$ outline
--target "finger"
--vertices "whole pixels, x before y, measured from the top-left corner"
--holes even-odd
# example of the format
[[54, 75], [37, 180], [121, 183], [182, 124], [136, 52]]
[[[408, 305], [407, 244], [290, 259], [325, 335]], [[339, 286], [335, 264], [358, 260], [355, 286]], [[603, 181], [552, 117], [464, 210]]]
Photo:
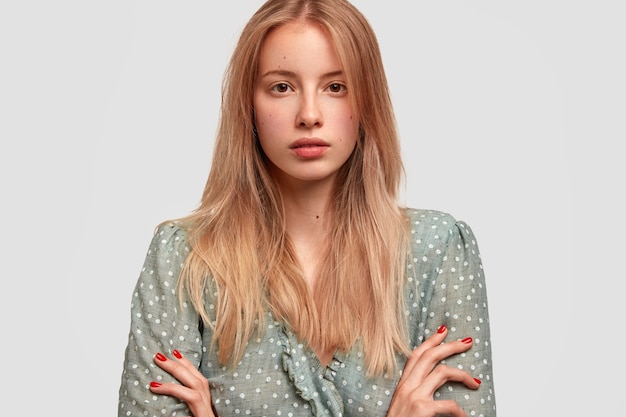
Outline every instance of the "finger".
[[154, 381], [150, 383], [150, 391], [157, 394], [173, 396], [185, 402], [188, 402], [193, 399], [197, 400], [198, 396], [193, 395], [194, 390], [184, 386], [177, 383], [163, 383]]
[[173, 396], [186, 403], [194, 417], [215, 417], [208, 391], [200, 391], [186, 387], [176, 383], [161, 383], [152, 381], [150, 384], [150, 391], [157, 394]]
[[420, 386], [415, 389], [414, 394], [422, 398], [433, 398], [433, 396], [438, 389], [446, 383], [452, 381], [461, 383], [471, 389], [478, 389], [481, 383], [479, 379], [473, 377], [467, 372], [460, 369], [440, 364], [426, 377]]
[[391, 404], [390, 411], [393, 407], [393, 412], [388, 415], [418, 415], [423, 416], [446, 415], [457, 417], [466, 417], [465, 413], [454, 400], [433, 400], [434, 392], [446, 383], [451, 381], [463, 383], [470, 389], [477, 389], [480, 385], [481, 381], [473, 377], [464, 371], [444, 365], [438, 365], [425, 379], [420, 385], [414, 388], [410, 388], [406, 385], [402, 386], [398, 385]]
[[161, 353], [157, 353], [154, 357], [154, 361], [159, 367], [167, 372], [187, 387], [199, 389], [203, 388], [204, 383], [206, 379], [193, 364], [183, 357], [176, 349], [174, 352], [175, 356], [180, 356], [180, 359], [173, 360], [168, 358]]
[[443, 415], [453, 417], [466, 417], [466, 414], [462, 408], [453, 400], [434, 400], [431, 398], [422, 398], [415, 395], [407, 397], [404, 401], [396, 402], [392, 401], [388, 415], [401, 416], [438, 416]]
[[466, 417], [467, 415], [463, 409], [453, 400], [438, 400], [432, 402], [433, 411], [435, 415], [448, 415], [452, 417]]
[[421, 362], [415, 366], [412, 372], [411, 378], [415, 378], [418, 380], [422, 380], [442, 361], [454, 355], [465, 352], [471, 348], [473, 344], [473, 338], [468, 337], [462, 340], [447, 342], [439, 345], [424, 352], [421, 357]]
[[436, 333], [426, 339], [426, 340], [413, 350], [406, 363], [404, 368], [402, 377], [408, 374], [410, 374], [422, 355], [426, 350], [441, 344], [445, 338], [447, 334], [447, 328], [445, 325], [441, 325], [438, 329]]
[[416, 361], [412, 365], [409, 373], [403, 374], [399, 383], [407, 385], [407, 389], [414, 389], [421, 385], [424, 380], [441, 361], [456, 354], [464, 352], [470, 349], [473, 343], [472, 338], [466, 338], [462, 340], [444, 343], [426, 349], [421, 352], [417, 352], [417, 358], [409, 358]]
[[179, 352], [178, 350], [174, 349], [172, 352], [172, 354], [176, 359], [179, 364], [180, 364], [192, 374], [195, 375], [200, 376], [202, 375], [196, 366]]

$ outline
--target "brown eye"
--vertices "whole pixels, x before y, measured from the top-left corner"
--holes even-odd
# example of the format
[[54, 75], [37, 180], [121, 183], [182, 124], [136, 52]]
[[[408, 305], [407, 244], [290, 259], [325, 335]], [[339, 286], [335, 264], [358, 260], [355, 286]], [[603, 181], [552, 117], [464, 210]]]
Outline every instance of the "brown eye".
[[289, 91], [290, 88], [288, 84], [284, 83], [280, 83], [275, 85], [272, 87], [272, 90], [278, 93], [284, 93], [288, 91]]
[[328, 90], [333, 93], [344, 93], [346, 88], [345, 86], [339, 83], [333, 83], [328, 86]]

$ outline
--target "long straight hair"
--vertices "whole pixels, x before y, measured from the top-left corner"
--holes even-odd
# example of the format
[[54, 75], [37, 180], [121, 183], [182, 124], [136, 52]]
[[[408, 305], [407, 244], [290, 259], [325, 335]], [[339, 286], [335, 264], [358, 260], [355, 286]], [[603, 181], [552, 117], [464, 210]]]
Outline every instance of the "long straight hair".
[[[225, 73], [222, 89], [222, 106], [211, 168], [200, 204], [190, 215], [180, 220], [187, 230], [191, 252], [184, 265], [179, 283], [179, 295], [186, 291], [205, 324], [212, 327], [218, 358], [222, 364], [236, 364], [243, 354], [248, 340], [263, 329], [263, 322], [268, 312], [291, 328], [302, 340], [321, 350], [337, 349], [347, 351], [358, 344], [365, 356], [368, 374], [383, 374], [396, 369], [395, 353], [408, 353], [408, 339], [404, 313], [403, 288], [408, 240], [406, 215], [396, 200], [403, 173], [400, 147], [387, 82], [376, 37], [367, 20], [353, 5], [343, 0], [268, 0], [251, 18], [242, 32]], [[293, 21], [302, 21], [321, 25], [329, 35], [345, 73], [350, 98], [360, 121], [360, 136], [353, 153], [340, 170], [332, 208], [331, 234], [314, 294], [307, 285], [286, 232], [281, 193], [270, 174], [254, 128], [253, 92], [262, 42], [272, 29]], [[216, 320], [210, 320], [205, 297], [209, 291], [217, 294], [216, 303], [210, 307]]]

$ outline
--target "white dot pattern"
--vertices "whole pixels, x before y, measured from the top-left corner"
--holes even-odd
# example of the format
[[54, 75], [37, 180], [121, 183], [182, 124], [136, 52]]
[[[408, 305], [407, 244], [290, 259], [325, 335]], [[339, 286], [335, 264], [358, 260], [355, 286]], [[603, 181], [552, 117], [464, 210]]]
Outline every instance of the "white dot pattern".
[[[119, 394], [118, 416], [182, 416], [191, 414], [185, 405], [175, 398], [151, 394], [148, 388], [150, 381], [170, 382], [174, 379], [153, 364], [153, 355], [157, 352], [171, 353], [176, 348], [193, 362], [209, 380], [213, 402], [219, 415], [284, 416], [385, 416], [399, 376], [367, 378], [364, 358], [358, 345], [348, 352], [337, 352], [329, 365], [324, 368], [309, 347], [301, 343], [285, 324], [274, 320], [268, 311], [263, 336], [249, 342], [242, 360], [234, 368], [218, 365], [216, 352], [211, 350], [211, 327], [199, 327], [199, 317], [189, 302], [179, 306], [176, 293], [176, 282], [182, 265], [189, 252], [184, 231], [174, 223], [160, 227], [152, 241], [134, 293], [131, 308], [131, 326]], [[411, 221], [411, 252], [407, 258], [405, 295], [411, 347], [416, 347], [442, 324], [446, 324], [449, 330], [448, 340], [472, 337], [475, 344], [469, 352], [446, 359], [446, 365], [466, 370], [483, 382], [477, 391], [456, 383], [447, 383], [436, 392], [435, 399], [453, 399], [471, 416], [496, 417], [493, 385], [488, 311], [484, 275], [476, 240], [468, 225], [442, 212], [422, 210], [409, 210]], [[208, 312], [214, 312], [215, 292], [209, 289], [206, 302]], [[398, 354], [397, 359], [399, 369], [403, 369], [406, 358]]]

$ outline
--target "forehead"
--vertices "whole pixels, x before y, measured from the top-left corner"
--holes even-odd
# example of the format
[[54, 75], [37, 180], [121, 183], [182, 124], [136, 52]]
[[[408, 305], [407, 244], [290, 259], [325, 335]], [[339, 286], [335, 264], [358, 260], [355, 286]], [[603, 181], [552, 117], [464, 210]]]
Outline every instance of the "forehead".
[[299, 66], [305, 68], [313, 64], [318, 67], [324, 65], [332, 67], [334, 71], [340, 67], [336, 52], [330, 36], [325, 28], [317, 24], [306, 21], [295, 21], [280, 26], [271, 30], [265, 38], [262, 44], [259, 59], [259, 67], [277, 69], [287, 66]]

